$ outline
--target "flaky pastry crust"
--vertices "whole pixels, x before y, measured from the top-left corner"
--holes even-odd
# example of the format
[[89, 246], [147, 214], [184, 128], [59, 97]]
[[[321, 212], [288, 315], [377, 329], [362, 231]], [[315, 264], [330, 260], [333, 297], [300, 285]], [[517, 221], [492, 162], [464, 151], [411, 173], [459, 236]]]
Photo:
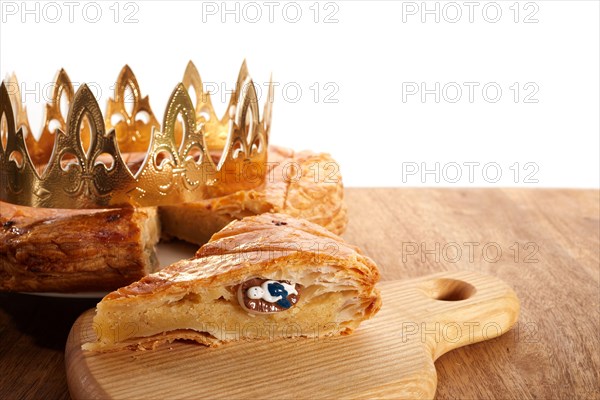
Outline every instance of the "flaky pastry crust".
[[16, 291], [69, 292], [110, 290], [125, 285], [154, 271], [158, 267], [154, 247], [159, 238], [159, 223], [156, 208], [96, 210], [68, 210], [32, 208], [0, 202], [0, 291]]
[[[200, 248], [194, 258], [178, 262], [160, 271], [107, 295], [98, 305], [94, 325], [99, 333], [98, 341], [85, 344], [84, 349], [105, 351], [128, 347], [154, 348], [159, 343], [180, 339], [193, 340], [205, 345], [214, 346], [234, 340], [275, 336], [298, 336], [317, 337], [351, 333], [362, 321], [373, 316], [381, 306], [379, 291], [374, 287], [380, 276], [376, 265], [357, 248], [344, 242], [340, 237], [318, 225], [283, 214], [267, 213], [233, 222], [212, 237], [209, 243]], [[300, 301], [292, 308], [279, 313], [256, 315], [250, 314], [242, 308], [235, 296], [236, 289], [242, 282], [255, 277], [292, 282], [301, 285]], [[250, 323], [253, 327], [251, 334], [244, 330]], [[291, 324], [298, 328], [291, 333], [288, 328]], [[120, 332], [116, 336], [108, 332]]]

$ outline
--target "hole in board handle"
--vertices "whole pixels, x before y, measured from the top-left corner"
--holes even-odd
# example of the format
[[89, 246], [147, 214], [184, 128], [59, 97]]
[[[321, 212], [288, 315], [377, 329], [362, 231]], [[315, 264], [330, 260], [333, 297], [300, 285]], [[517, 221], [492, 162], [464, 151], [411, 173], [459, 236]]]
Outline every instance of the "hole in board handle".
[[431, 287], [428, 287], [428, 292], [429, 296], [436, 300], [445, 301], [458, 301], [465, 300], [473, 296], [477, 291], [474, 286], [464, 281], [452, 279], [443, 278], [441, 279], [437, 279], [430, 283]]

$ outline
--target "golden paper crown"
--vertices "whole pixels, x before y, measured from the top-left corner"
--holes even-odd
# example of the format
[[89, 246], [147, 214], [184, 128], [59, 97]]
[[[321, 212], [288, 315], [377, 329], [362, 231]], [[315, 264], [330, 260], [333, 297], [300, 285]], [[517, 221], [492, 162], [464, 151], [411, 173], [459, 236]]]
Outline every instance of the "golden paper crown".
[[[224, 116], [219, 119], [214, 111], [209, 93], [205, 93], [199, 73], [192, 62], [188, 64], [182, 82], [175, 87], [168, 102], [161, 127], [151, 110], [148, 97], [142, 97], [136, 78], [128, 65], [121, 70], [114, 91], [114, 98], [109, 99], [105, 118], [90, 88], [84, 84], [76, 92], [64, 69], [57, 74], [50, 103], [46, 105], [44, 124], [38, 141], [32, 135], [25, 108], [22, 104], [19, 86], [14, 74], [5, 80], [0, 87], [0, 200], [27, 206], [58, 208], [97, 208], [130, 204], [136, 206], [153, 206], [195, 201], [255, 187], [263, 183], [267, 166], [267, 153], [273, 97], [273, 86], [271, 80], [262, 118], [259, 114], [257, 93], [244, 60], [239, 73], [236, 86]], [[67, 116], [63, 116], [60, 109], [61, 97], [65, 95], [69, 105]], [[197, 96], [195, 108], [188, 92], [192, 86]], [[131, 98], [126, 100], [127, 88]], [[125, 107], [130, 100], [132, 107]]]

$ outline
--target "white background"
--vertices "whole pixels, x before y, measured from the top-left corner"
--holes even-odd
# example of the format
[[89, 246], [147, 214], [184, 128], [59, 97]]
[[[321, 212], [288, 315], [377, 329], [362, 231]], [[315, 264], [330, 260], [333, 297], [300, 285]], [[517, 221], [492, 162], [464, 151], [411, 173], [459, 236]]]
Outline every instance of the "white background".
[[[160, 121], [169, 96], [191, 58], [196, 64], [204, 81], [222, 87], [212, 100], [220, 114], [229, 98], [221, 95], [232, 88], [241, 62], [246, 57], [254, 81], [263, 86], [272, 71], [277, 86], [271, 143], [302, 149], [329, 152], [340, 162], [346, 186], [438, 186], [599, 187], [599, 74], [599, 3], [595, 1], [401, 2], [384, 1], [288, 2], [194, 2], [190, 1], [82, 2], [2, 2], [0, 12], [0, 74], [17, 72], [34, 131], [40, 126], [47, 89], [59, 67], [65, 67], [73, 82], [89, 82], [96, 88], [103, 110], [121, 66], [129, 63]], [[433, 90], [422, 97], [421, 89]]]

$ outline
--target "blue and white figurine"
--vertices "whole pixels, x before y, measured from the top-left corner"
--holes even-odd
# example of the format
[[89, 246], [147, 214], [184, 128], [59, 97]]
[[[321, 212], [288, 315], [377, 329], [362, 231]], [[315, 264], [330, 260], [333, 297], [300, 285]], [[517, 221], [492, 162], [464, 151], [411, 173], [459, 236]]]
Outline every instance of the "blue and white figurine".
[[247, 289], [246, 294], [248, 298], [257, 300], [260, 299], [272, 303], [276, 303], [283, 308], [287, 309], [291, 307], [291, 304], [287, 297], [292, 294], [298, 295], [295, 285], [291, 285], [284, 282], [280, 282], [272, 280], [267, 280], [259, 286], [253, 286]]

